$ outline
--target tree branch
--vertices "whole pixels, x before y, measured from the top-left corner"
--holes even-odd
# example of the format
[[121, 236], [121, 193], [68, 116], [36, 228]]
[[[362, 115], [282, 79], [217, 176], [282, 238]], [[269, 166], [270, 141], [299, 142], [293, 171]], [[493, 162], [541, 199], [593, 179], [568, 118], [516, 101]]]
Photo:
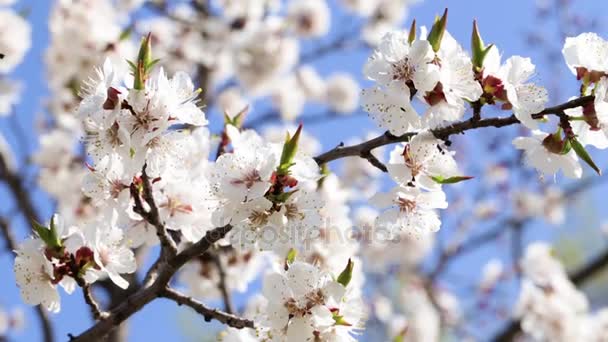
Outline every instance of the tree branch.
[[73, 341], [99, 341], [132, 315], [142, 309], [144, 306], [153, 301], [166, 291], [167, 285], [175, 273], [186, 263], [193, 258], [206, 252], [216, 242], [225, 236], [233, 227], [229, 225], [209, 230], [202, 239], [188, 247], [173, 257], [165, 259], [161, 257], [157, 260], [157, 266], [150, 269], [146, 278], [147, 280], [140, 289], [116, 307], [112, 309], [106, 317], [78, 336], [70, 338]]
[[231, 298], [227, 287], [226, 280], [226, 274], [223, 266], [221, 260], [221, 255], [218, 253], [210, 253], [214, 263], [217, 267], [219, 279], [218, 285], [218, 289], [220, 290], [223, 300], [225, 308], [225, 310], [228, 314], [232, 314], [234, 312]]
[[155, 202], [153, 195], [152, 185], [146, 171], [146, 165], [143, 166], [141, 179], [143, 187], [142, 186], [141, 196], [149, 207], [149, 211], [145, 209], [141, 200], [139, 190], [136, 185], [132, 183], [130, 187], [131, 196], [134, 200], [134, 205], [133, 210], [149, 223], [154, 226], [161, 245], [161, 256], [167, 255], [169, 257], [175, 256], [177, 253], [177, 247], [175, 242], [169, 235], [164, 224], [161, 221], [158, 208]]
[[85, 301], [90, 308], [94, 318], [98, 320], [105, 318], [108, 314], [101, 309], [99, 305], [93, 297], [90, 284], [84, 284], [82, 287], [83, 294]]
[[28, 224], [33, 220], [40, 222], [40, 218], [30, 197], [27, 190], [24, 186], [22, 180], [19, 175], [11, 170], [8, 165], [2, 154], [0, 154], [0, 180], [6, 182], [17, 204], [21, 210]]
[[184, 305], [191, 308], [204, 317], [205, 321], [210, 321], [214, 319], [231, 327], [239, 329], [245, 328], [254, 328], [254, 321], [239, 317], [229, 313], [209, 308], [204, 304], [192, 298], [180, 293], [168, 287], [159, 294], [163, 297], [171, 300], [175, 302], [179, 305]]
[[[321, 165], [331, 161], [346, 157], [355, 156], [368, 159], [367, 157], [372, 150], [379, 147], [387, 145], [406, 141], [417, 133], [413, 132], [404, 134], [400, 136], [396, 136], [387, 131], [384, 134], [370, 140], [359, 144], [345, 147], [339, 146], [314, 158], [317, 164]], [[450, 135], [459, 134], [469, 130], [486, 127], [502, 127], [520, 123], [514, 114], [508, 117], [500, 117], [484, 119], [478, 119], [474, 118], [452, 124], [448, 126], [431, 130], [436, 138], [446, 140]], [[540, 119], [547, 115], [556, 115], [561, 114], [564, 110], [579, 107], [594, 101], [594, 96], [584, 96], [553, 107], [549, 107], [538, 113], [531, 115], [535, 119]]]

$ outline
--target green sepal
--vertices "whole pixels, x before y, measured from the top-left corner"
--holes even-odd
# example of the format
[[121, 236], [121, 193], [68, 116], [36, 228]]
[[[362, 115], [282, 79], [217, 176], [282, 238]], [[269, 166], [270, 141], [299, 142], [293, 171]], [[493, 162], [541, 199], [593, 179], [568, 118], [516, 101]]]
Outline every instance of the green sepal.
[[270, 200], [274, 203], [285, 203], [292, 195], [298, 191], [298, 189], [287, 192], [284, 192], [277, 195], [273, 194], [270, 194], [268, 195]]

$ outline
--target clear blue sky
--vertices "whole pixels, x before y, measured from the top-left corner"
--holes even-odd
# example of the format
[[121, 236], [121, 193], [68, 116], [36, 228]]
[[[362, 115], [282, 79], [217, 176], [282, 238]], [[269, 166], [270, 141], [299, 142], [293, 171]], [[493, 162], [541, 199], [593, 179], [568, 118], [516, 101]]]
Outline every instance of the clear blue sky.
[[[445, 7], [450, 7], [449, 30], [467, 49], [472, 22], [476, 17], [485, 41], [496, 43], [505, 56], [517, 54], [534, 57], [538, 65], [545, 61], [524, 42], [524, 33], [534, 27], [537, 21], [533, 7], [534, 0], [495, 1], [471, 0], [467, 1], [457, 0], [444, 1], [426, 0], [412, 7], [409, 22], [413, 16], [419, 23], [429, 25], [436, 14], [441, 13]], [[12, 77], [23, 81], [26, 86], [22, 102], [16, 107], [17, 123], [34, 136], [34, 119], [44, 112], [44, 102], [48, 94], [45, 84], [45, 72], [42, 58], [48, 42], [47, 19], [50, 5], [48, 1], [25, 0], [15, 6], [21, 9], [29, 9], [28, 19], [33, 26], [33, 43], [25, 61], [14, 73]], [[131, 341], [162, 340], [189, 340], [193, 333], [199, 333], [212, 326], [191, 315], [188, 311], [163, 300], [158, 300], [145, 308], [129, 320]], [[62, 312], [52, 316], [58, 340], [66, 340], [68, 333], [77, 334], [92, 324], [79, 291], [73, 295], [62, 297]], [[308, 127], [322, 142], [325, 148], [331, 148], [341, 141], [367, 132], [374, 124], [364, 116], [360, 116]], [[341, 71], [352, 73], [362, 80], [361, 68], [369, 53], [364, 52], [324, 57], [316, 63], [323, 74]], [[0, 257], [0, 306], [11, 308], [21, 303], [12, 272], [12, 257], [4, 252]], [[37, 142], [31, 141], [31, 146], [20, 146], [14, 134], [14, 122], [6, 118], [0, 118], [0, 131], [21, 156], [36, 149]], [[25, 306], [27, 330], [10, 337], [17, 341], [39, 341], [40, 337], [37, 319], [30, 308]], [[578, 1], [577, 9], [583, 14], [592, 16], [596, 13], [607, 13], [608, 3], [601, 1]], [[471, 269], [478, 268], [489, 253], [485, 251], [464, 259], [461, 266]], [[4, 187], [0, 187], [0, 213], [4, 215], [14, 207]], [[48, 217], [52, 210], [48, 198], [36, 192], [34, 196], [41, 213]], [[539, 68], [536, 80], [541, 83], [550, 77], [546, 68]], [[21, 230], [17, 232], [19, 240], [25, 237], [24, 221], [17, 221]], [[576, 89], [574, 83], [565, 82], [572, 92]], [[566, 96], [559, 98], [552, 98], [551, 103], [565, 100]], [[551, 27], [538, 28], [548, 32], [555, 31]], [[561, 71], [566, 76], [567, 70], [564, 64]], [[604, 28], [599, 28], [599, 34], [605, 34]], [[607, 158], [599, 158], [604, 166]], [[527, 241], [538, 236], [526, 236]], [[335, 0], [328, 0], [334, 6]], [[559, 40], [555, 34], [552, 39]]]

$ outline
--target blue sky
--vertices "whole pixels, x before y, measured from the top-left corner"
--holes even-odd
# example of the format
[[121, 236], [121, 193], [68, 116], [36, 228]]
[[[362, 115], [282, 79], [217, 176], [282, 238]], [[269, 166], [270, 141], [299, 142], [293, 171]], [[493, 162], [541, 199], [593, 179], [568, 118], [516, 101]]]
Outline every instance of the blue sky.
[[[448, 6], [450, 13], [448, 30], [468, 49], [472, 20], [477, 19], [485, 42], [497, 43], [504, 56], [516, 55], [531, 56], [538, 66], [544, 62], [538, 50], [532, 49], [525, 42], [525, 32], [535, 28], [538, 32], [555, 32], [556, 27], [546, 26], [534, 28], [539, 23], [531, 0], [494, 1], [473, 0], [465, 1], [459, 0], [439, 1], [427, 0], [413, 6], [407, 22], [414, 16], [420, 24], [430, 24], [435, 16]], [[31, 136], [35, 136], [36, 119], [44, 112], [44, 104], [48, 94], [45, 84], [45, 75], [43, 56], [48, 43], [47, 19], [51, 2], [36, 0], [18, 2], [15, 8], [28, 9], [28, 17], [33, 29], [32, 47], [23, 63], [10, 77], [24, 81], [26, 87], [22, 101], [16, 108], [16, 118], [0, 118], [0, 130], [21, 157], [36, 149], [37, 141], [30, 141], [27, 146], [20, 145], [15, 134], [15, 125], [19, 125]], [[129, 321], [131, 341], [158, 340], [189, 340], [211, 326], [170, 302], [159, 300], [146, 307]], [[316, 124], [308, 129], [319, 137], [326, 150], [351, 137], [365, 134], [374, 124], [364, 115], [358, 115], [351, 118], [331, 121], [324, 124]], [[71, 296], [62, 296], [62, 312], [52, 317], [58, 339], [65, 340], [68, 333], [77, 334], [90, 326], [91, 320], [79, 292]], [[361, 68], [370, 51], [357, 51], [328, 56], [314, 62], [322, 74], [329, 74], [338, 71], [350, 72], [362, 81]], [[12, 270], [12, 257], [6, 252], [0, 255], [0, 305], [9, 308], [21, 305]], [[40, 341], [38, 322], [31, 308], [25, 307], [27, 329], [10, 337], [17, 341]], [[577, 1], [577, 10], [584, 16], [592, 16], [596, 13], [605, 13], [608, 8], [608, 4], [603, 1]], [[49, 217], [53, 208], [47, 197], [40, 193], [34, 192], [35, 201], [44, 217]], [[481, 265], [491, 251], [482, 251], [460, 261], [462, 267]], [[12, 202], [4, 187], [0, 187], [0, 212], [3, 216], [12, 209]], [[568, 73], [567, 67], [563, 63], [560, 72], [563, 76], [563, 89], [569, 89], [571, 94], [576, 94], [576, 85]], [[540, 67], [534, 80], [542, 84], [556, 70]], [[590, 227], [598, 221], [597, 217], [603, 208], [599, 207], [594, 214], [584, 214], [573, 217], [586, 220]], [[25, 237], [26, 232], [23, 220], [13, 221], [21, 229], [16, 233], [20, 241]], [[549, 99], [551, 103], [557, 103], [566, 99], [569, 95], [564, 92], [562, 97]], [[556, 234], [552, 233], [526, 236], [527, 240]], [[553, 33], [550, 39], [560, 46], [559, 37]], [[605, 166], [606, 158], [599, 158], [599, 162]], [[598, 33], [605, 35], [605, 28], [600, 28]], [[336, 0], [329, 0], [334, 9]], [[342, 29], [333, 27], [334, 34]], [[311, 107], [310, 112], [315, 113], [315, 107]], [[217, 116], [210, 118], [217, 121]]]

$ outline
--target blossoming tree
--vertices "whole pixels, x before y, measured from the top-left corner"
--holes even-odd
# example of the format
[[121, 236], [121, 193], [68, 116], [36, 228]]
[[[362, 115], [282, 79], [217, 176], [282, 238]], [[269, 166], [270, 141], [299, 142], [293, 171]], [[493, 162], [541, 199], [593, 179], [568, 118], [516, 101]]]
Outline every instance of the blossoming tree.
[[[573, 272], [568, 272], [546, 242], [522, 243], [521, 233], [536, 215], [556, 224], [564, 220], [563, 204], [600, 177], [590, 177], [563, 190], [561, 177], [580, 179], [585, 169], [602, 174], [588, 148], [608, 148], [608, 42], [593, 32], [565, 38], [561, 53], [580, 89], [568, 101], [549, 105], [549, 92], [535, 80], [536, 68], [529, 57], [501, 55], [498, 44], [485, 44], [475, 21], [467, 48], [448, 32], [448, 10], [426, 26], [413, 21], [407, 29], [399, 28], [409, 4], [406, 0], [340, 1], [341, 10], [359, 19], [354, 32], [330, 33], [332, 10], [326, 0], [234, 0], [177, 2], [154, 1], [56, 0], [49, 18], [50, 43], [44, 57], [50, 94], [45, 105], [48, 117], [38, 130], [40, 147], [29, 159], [38, 170], [33, 183], [52, 197], [55, 215], [42, 215], [13, 147], [0, 133], [0, 176], [17, 208], [0, 217], [0, 230], [14, 256], [14, 275], [23, 303], [35, 306], [45, 341], [55, 341], [52, 315], [62, 310], [61, 294], [80, 295], [92, 314], [90, 328], [69, 334], [73, 341], [123, 340], [129, 319], [147, 305], [163, 299], [190, 308], [205, 320], [223, 324], [217, 338], [226, 341], [352, 341], [356, 340], [435, 341], [446, 336], [504, 340], [517, 336], [544, 341], [604, 341], [608, 335], [608, 309], [592, 307], [579, 287], [608, 263], [608, 250]], [[32, 34], [28, 22], [10, 7], [1, 7], [0, 20], [0, 114], [8, 117], [23, 93], [22, 85], [7, 75], [24, 59]], [[452, 261], [508, 234], [512, 235], [512, 266], [493, 255], [475, 279], [466, 279], [469, 290], [457, 290], [445, 273]], [[314, 125], [359, 112], [361, 107], [380, 132], [323, 150], [314, 134]], [[466, 332], [478, 323], [457, 300], [464, 293], [472, 298], [476, 313], [488, 313], [504, 282], [517, 282], [519, 290], [494, 331]], [[361, 70], [370, 84], [361, 91], [355, 76], [336, 72], [323, 77], [313, 64], [316, 58], [355, 49], [370, 54]], [[507, 130], [499, 147], [487, 137], [458, 135], [491, 127]], [[505, 161], [468, 155], [463, 143], [476, 144], [486, 155], [509, 149]], [[536, 191], [509, 188], [508, 171], [535, 184]], [[13, 215], [22, 215], [28, 223], [28, 237], [15, 240]], [[20, 314], [0, 315], [0, 336], [16, 326]], [[474, 212], [464, 213], [465, 199], [453, 195], [471, 184]], [[243, 302], [234, 303], [233, 294], [244, 291], [259, 282], [262, 289]], [[511, 210], [504, 209], [484, 195], [493, 191], [509, 198]], [[448, 229], [454, 241], [436, 243], [437, 233]], [[323, 36], [330, 39], [300, 52], [301, 41], [319, 42]], [[304, 115], [311, 103], [326, 111], [318, 115]], [[297, 123], [267, 129], [270, 122]]]

